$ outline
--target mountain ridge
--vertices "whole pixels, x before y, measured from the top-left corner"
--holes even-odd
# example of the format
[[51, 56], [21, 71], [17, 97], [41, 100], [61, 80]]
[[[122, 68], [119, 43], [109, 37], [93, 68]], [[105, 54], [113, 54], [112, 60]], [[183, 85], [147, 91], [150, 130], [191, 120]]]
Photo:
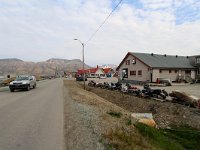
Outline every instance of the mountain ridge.
[[[6, 58], [4, 59], [0, 59], [0, 75], [13, 74], [24, 74], [43, 75], [55, 75], [55, 71], [56, 72], [62, 75], [63, 75], [64, 72], [75, 72], [79, 69], [82, 69], [82, 61], [79, 59], [74, 59], [70, 60], [66, 59], [54, 58], [47, 59], [46, 61], [36, 62], [24, 61], [20, 59], [14, 58]], [[85, 63], [85, 68], [92, 68], [86, 64]]]

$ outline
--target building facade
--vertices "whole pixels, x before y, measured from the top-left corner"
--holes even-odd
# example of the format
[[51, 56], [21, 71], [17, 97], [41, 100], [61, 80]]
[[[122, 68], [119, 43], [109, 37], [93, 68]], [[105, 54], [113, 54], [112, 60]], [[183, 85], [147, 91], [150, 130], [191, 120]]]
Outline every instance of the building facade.
[[91, 69], [82, 70], [78, 70], [77, 75], [79, 76], [83, 76], [84, 72], [85, 74], [88, 78], [92, 78], [105, 77], [106, 75], [103, 69], [101, 68], [89, 68]]
[[197, 68], [197, 71], [196, 76], [197, 80], [200, 80], [200, 55], [195, 55], [197, 56], [192, 56], [188, 59], [190, 59], [190, 63], [193, 64], [191, 65]]
[[166, 78], [172, 80], [170, 81], [189, 80], [193, 80], [197, 78], [197, 67], [191, 64], [191, 60], [190, 57], [180, 56], [164, 55], [141, 53], [135, 53], [129, 52], [124, 58], [117, 68], [118, 73], [121, 79], [126, 80], [138, 81], [145, 82], [155, 82], [160, 78]]

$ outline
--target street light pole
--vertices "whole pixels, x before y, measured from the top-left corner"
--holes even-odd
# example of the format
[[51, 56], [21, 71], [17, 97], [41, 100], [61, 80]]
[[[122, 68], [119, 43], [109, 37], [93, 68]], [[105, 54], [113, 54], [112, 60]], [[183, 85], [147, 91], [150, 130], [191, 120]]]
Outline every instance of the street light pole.
[[83, 78], [84, 82], [84, 91], [85, 89], [85, 69], [84, 56], [84, 43], [83, 43], [78, 39], [73, 39], [79, 41], [80, 42], [82, 46], [82, 50], [83, 54], [82, 53], [83, 59], [82, 57], [83, 61], [83, 67], [82, 65], [83, 69], [83, 76], [84, 80]]

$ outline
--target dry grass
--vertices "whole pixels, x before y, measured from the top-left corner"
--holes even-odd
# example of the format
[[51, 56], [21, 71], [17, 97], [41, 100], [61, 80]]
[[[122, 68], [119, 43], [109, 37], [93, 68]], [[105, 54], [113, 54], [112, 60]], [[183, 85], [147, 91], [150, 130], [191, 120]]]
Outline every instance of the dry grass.
[[109, 141], [108, 148], [109, 149], [126, 150], [144, 150], [142, 149], [147, 150], [153, 150], [160, 149], [150, 144], [150, 139], [146, 138], [145, 138], [132, 126], [127, 126], [129, 127], [125, 127], [117, 128], [113, 130], [111, 130], [106, 134], [103, 136]]
[[107, 149], [127, 150], [148, 149], [158, 149], [154, 147], [149, 139], [142, 136], [133, 125], [130, 125], [130, 112], [125, 110], [118, 106], [106, 100], [92, 92], [84, 90], [83, 91], [83, 86], [74, 81], [64, 80], [64, 84], [67, 88], [68, 89], [72, 99], [76, 100], [77, 101], [86, 105], [89, 105], [95, 108], [95, 109], [98, 113], [99, 114], [98, 119], [99, 120], [94, 123], [95, 128], [101, 133], [98, 134], [102, 135], [102, 139], [100, 139], [100, 143], [101, 142], [105, 145]]
[[15, 80], [15, 77], [11, 77], [13, 78], [9, 78], [3, 81], [2, 84], [5, 85], [9, 85], [9, 83]]

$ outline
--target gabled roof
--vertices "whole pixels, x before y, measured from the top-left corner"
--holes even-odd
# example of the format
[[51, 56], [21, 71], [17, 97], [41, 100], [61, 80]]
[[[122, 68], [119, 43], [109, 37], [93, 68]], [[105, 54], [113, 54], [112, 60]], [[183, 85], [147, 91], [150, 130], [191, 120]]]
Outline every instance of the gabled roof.
[[86, 72], [91, 73], [96, 73], [96, 71], [100, 68], [91, 68], [86, 70], [88, 71]]
[[77, 73], [78, 75], [82, 74], [87, 73], [87, 70], [78, 70]]
[[111, 72], [112, 70], [112, 68], [103, 68], [103, 70], [106, 74]]
[[97, 71], [97, 70], [101, 69], [103, 73], [105, 71], [101, 68], [89, 68], [91, 69], [82, 70], [78, 70], [77, 74], [90, 73], [96, 73]]
[[184, 56], [166, 55], [153, 54], [143, 53], [129, 52], [124, 59], [120, 64], [117, 69], [119, 69], [119, 68], [122, 64], [125, 59], [126, 58], [130, 55], [137, 58], [138, 59], [146, 65], [153, 68], [160, 68], [165, 69], [170, 68], [179, 69], [177, 68], [188, 69], [196, 69], [190, 63], [188, 57]]

